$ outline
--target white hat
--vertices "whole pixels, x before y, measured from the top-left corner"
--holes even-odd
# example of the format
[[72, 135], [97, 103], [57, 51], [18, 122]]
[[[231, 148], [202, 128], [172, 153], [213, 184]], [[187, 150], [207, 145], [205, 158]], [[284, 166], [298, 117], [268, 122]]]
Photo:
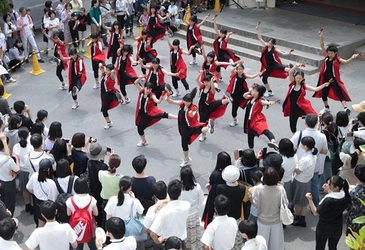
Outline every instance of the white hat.
[[222, 173], [222, 178], [227, 182], [231, 182], [231, 183], [235, 182], [239, 179], [240, 173], [239, 169], [237, 167], [233, 165], [230, 165], [225, 168], [224, 169]]

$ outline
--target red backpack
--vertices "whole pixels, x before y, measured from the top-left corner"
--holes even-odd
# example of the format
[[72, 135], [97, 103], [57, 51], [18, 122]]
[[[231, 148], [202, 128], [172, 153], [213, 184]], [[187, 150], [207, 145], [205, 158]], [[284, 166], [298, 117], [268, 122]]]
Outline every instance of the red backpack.
[[93, 236], [94, 228], [94, 221], [93, 217], [88, 210], [90, 206], [92, 201], [92, 197], [90, 197], [90, 201], [88, 205], [85, 207], [81, 209], [77, 207], [74, 201], [73, 197], [71, 197], [71, 202], [75, 210], [71, 215], [69, 224], [74, 231], [78, 237], [77, 239], [77, 243], [86, 243], [90, 242]]

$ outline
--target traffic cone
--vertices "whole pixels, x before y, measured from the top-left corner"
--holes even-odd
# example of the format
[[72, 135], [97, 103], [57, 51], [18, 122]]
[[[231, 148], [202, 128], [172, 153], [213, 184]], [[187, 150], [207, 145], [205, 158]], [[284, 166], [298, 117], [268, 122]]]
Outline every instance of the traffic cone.
[[91, 58], [91, 46], [88, 46], [87, 49], [87, 53], [84, 54], [84, 57], [89, 58]]
[[185, 18], [185, 22], [188, 23], [191, 17], [191, 11], [190, 4], [188, 4], [186, 11]]
[[221, 10], [220, 4], [220, 0], [215, 0], [215, 3], [213, 11], [216, 12], [220, 12]]
[[[12, 94], [6, 93], [5, 85], [4, 87], [4, 94], [2, 96], [3, 98], [8, 99], [11, 95]], [[3, 83], [1, 77], [0, 78], [0, 84], [3, 85]]]
[[43, 73], [46, 71], [42, 69], [41, 69], [35, 52], [33, 49], [32, 59], [33, 63], [33, 68], [31, 72], [30, 70], [30, 74], [34, 75], [38, 75]]

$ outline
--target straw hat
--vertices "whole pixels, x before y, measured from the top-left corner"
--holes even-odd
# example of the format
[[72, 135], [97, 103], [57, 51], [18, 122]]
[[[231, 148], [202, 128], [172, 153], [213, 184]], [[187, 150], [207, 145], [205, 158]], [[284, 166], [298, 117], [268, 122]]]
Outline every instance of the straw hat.
[[353, 110], [357, 113], [364, 112], [365, 110], [365, 101], [363, 101], [358, 104], [356, 104], [352, 105]]

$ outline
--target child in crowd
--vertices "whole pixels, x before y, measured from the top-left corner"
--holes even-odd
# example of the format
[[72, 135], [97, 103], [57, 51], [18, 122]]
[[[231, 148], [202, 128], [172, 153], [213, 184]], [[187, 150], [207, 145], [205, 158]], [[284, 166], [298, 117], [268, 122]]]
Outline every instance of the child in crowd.
[[254, 185], [253, 187], [249, 188], [249, 193], [248, 195], [250, 199], [251, 205], [250, 210], [250, 214], [248, 220], [253, 222], [257, 223], [258, 218], [257, 211], [258, 213], [257, 207], [253, 202], [253, 198], [255, 191], [255, 187], [263, 184], [261, 180], [263, 176], [263, 175], [262, 171], [257, 169], [251, 172], [251, 178]]
[[139, 19], [139, 23], [142, 27], [142, 30], [147, 30], [148, 23], [149, 17], [147, 9], [144, 9], [143, 13], [140, 17]]
[[69, 24], [69, 27], [71, 36], [73, 43], [74, 48], [77, 49], [77, 52], [79, 52], [78, 49], [79, 47], [79, 33], [77, 28], [78, 24], [78, 17], [77, 13], [72, 13], [71, 15], [71, 19], [68, 24]]

